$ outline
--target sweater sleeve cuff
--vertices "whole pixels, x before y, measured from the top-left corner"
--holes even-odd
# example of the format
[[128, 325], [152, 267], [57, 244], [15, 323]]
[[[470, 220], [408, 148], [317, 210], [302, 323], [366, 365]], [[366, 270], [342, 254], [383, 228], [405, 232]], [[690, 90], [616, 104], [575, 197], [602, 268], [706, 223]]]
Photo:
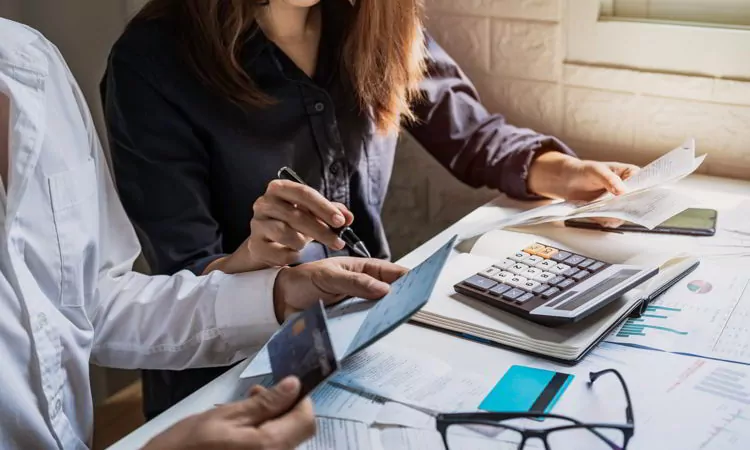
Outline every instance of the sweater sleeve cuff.
[[510, 164], [511, 172], [514, 176], [509, 177], [509, 182], [502, 190], [510, 197], [522, 200], [540, 200], [545, 198], [528, 190], [528, 178], [531, 166], [537, 157], [549, 151], [555, 151], [563, 153], [573, 157], [577, 157], [574, 151], [557, 138], [550, 136], [541, 136], [529, 143], [526, 147], [511, 158]]
[[275, 268], [226, 276], [222, 281], [218, 291], [215, 306], [217, 328], [221, 331], [223, 339], [229, 344], [240, 350], [244, 348], [260, 346], [268, 340], [272, 334], [280, 328], [274, 309], [274, 285], [280, 269]]

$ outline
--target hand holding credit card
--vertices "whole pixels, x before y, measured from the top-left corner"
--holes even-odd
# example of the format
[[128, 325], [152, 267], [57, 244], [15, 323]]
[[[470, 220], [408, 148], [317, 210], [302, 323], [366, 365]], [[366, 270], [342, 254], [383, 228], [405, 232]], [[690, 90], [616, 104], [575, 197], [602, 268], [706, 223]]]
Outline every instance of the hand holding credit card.
[[295, 376], [301, 380], [301, 386], [300, 399], [304, 398], [339, 369], [339, 364], [334, 351], [329, 333], [326, 315], [322, 302], [318, 302], [308, 309], [291, 318], [277, 334], [268, 342], [268, 350], [274, 382], [277, 383], [288, 376]]
[[[327, 324], [337, 360], [341, 362], [370, 346], [410, 319], [413, 315], [427, 303], [437, 281], [458, 237], [454, 236], [431, 256], [390, 285], [390, 292], [376, 303], [357, 298], [351, 299], [329, 309], [330, 320]], [[247, 378], [265, 375], [272, 372], [270, 342], [259, 351], [243, 372], [240, 377]], [[270, 339], [275, 340], [276, 336]]]

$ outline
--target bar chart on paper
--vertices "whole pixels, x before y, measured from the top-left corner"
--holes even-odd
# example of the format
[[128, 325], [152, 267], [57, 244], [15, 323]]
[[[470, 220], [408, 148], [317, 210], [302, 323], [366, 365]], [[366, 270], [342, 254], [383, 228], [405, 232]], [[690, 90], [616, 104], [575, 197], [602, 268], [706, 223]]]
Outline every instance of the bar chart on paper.
[[693, 274], [677, 283], [655, 302], [648, 306], [641, 317], [628, 319], [606, 339], [609, 342], [642, 346], [666, 351], [705, 356], [735, 362], [750, 363], [750, 279], [747, 274], [735, 268], [704, 262]]
[[682, 331], [669, 327], [670, 322], [669, 320], [671, 316], [679, 313], [682, 309], [654, 305], [646, 308], [646, 312], [639, 318], [631, 318], [626, 321], [616, 335], [618, 337], [627, 338], [633, 336], [646, 336], [647, 332], [659, 331], [681, 335], [685, 335], [690, 334], [686, 331]]
[[750, 379], [745, 371], [725, 367], [721, 366], [716, 368], [708, 375], [703, 378], [694, 388], [699, 391], [711, 394], [720, 398], [733, 400], [745, 404], [750, 404]]
[[750, 367], [744, 365], [710, 360], [701, 358], [680, 358], [687, 363], [679, 369], [679, 374], [673, 377], [668, 389], [661, 395], [653, 393], [654, 409], [649, 417], [642, 417], [635, 441], [647, 448], [724, 450], [747, 450], [750, 437]]

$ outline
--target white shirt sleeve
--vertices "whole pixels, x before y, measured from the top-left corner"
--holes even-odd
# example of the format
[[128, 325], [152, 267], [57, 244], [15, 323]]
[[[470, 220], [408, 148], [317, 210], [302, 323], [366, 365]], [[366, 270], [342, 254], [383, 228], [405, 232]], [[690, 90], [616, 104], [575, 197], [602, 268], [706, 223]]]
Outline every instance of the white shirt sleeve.
[[98, 240], [98, 278], [93, 302], [85, 307], [94, 332], [92, 362], [109, 367], [155, 369], [179, 369], [231, 364], [258, 350], [279, 327], [274, 311], [273, 290], [278, 270], [272, 269], [237, 275], [229, 275], [216, 271], [206, 276], [199, 277], [186, 270], [172, 276], [148, 276], [133, 271], [133, 265], [140, 252], [140, 244], [116, 192], [89, 110], [77, 84], [69, 72], [69, 80], [88, 130], [92, 156], [97, 166], [99, 235]]

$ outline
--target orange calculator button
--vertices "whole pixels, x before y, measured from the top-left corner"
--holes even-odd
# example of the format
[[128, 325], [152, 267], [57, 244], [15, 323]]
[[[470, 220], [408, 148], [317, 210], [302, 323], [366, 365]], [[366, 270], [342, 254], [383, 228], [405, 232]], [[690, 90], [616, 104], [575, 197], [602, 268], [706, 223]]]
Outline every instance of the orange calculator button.
[[549, 247], [546, 247], [545, 249], [535, 254], [537, 254], [537, 255], [547, 259], [551, 258], [556, 255], [559, 251], [557, 249]]
[[528, 254], [541, 256], [543, 256], [539, 253], [544, 251], [547, 247], [544, 245], [537, 243], [535, 243], [522, 250]]

